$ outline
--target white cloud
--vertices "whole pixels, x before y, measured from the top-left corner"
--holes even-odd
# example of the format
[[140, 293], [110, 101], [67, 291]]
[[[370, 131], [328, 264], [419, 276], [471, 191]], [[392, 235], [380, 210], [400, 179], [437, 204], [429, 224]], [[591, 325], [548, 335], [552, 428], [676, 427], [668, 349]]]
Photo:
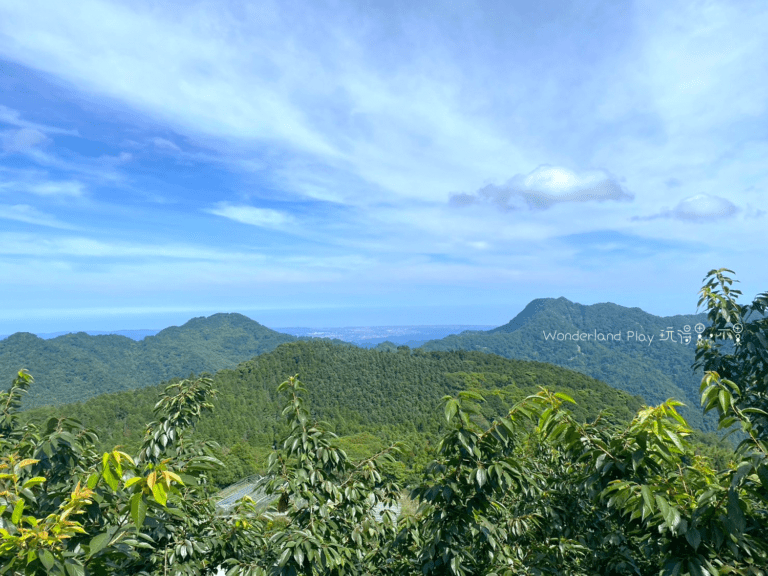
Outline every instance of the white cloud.
[[75, 227], [63, 222], [52, 216], [44, 213], [31, 206], [22, 204], [12, 205], [8, 205], [0, 204], [0, 219], [12, 220], [21, 222], [31, 224], [62, 229], [75, 229]]
[[256, 253], [223, 251], [186, 244], [170, 243], [159, 245], [100, 240], [81, 236], [63, 236], [55, 237], [24, 234], [0, 234], [0, 255], [28, 256], [32, 257], [117, 258], [151, 258], [191, 260], [236, 261], [261, 261], [265, 257]]
[[626, 192], [616, 180], [603, 171], [595, 170], [576, 173], [565, 168], [543, 164], [527, 175], [517, 174], [502, 186], [490, 184], [480, 189], [474, 194], [456, 194], [451, 197], [450, 202], [457, 207], [477, 203], [491, 203], [504, 210], [512, 210], [525, 208], [534, 209], [545, 209], [559, 203], [576, 203], [612, 200], [632, 200], [634, 196]]
[[0, 132], [0, 146], [4, 152], [8, 153], [27, 152], [42, 144], [50, 142], [49, 138], [39, 130], [32, 128], [20, 128], [22, 129]]
[[683, 200], [677, 205], [673, 211], [673, 216], [678, 219], [684, 220], [701, 221], [705, 221], [724, 218], [734, 215], [738, 210], [736, 206], [728, 200], [720, 197], [701, 194]]
[[77, 130], [72, 130], [49, 126], [28, 121], [22, 119], [20, 112], [0, 104], [0, 123], [10, 124], [11, 125], [44, 133], [59, 134], [78, 136], [79, 134]]
[[85, 196], [85, 185], [77, 180], [51, 180], [46, 171], [0, 167], [0, 193], [8, 193], [15, 194], [22, 193], [51, 198], [62, 197], [79, 198]]
[[84, 186], [82, 183], [75, 181], [67, 181], [51, 182], [53, 181], [30, 184], [26, 185], [23, 190], [30, 193], [41, 196], [62, 196], [79, 197], [83, 196]]
[[206, 210], [206, 212], [223, 217], [245, 224], [267, 228], [282, 228], [292, 223], [293, 219], [289, 214], [275, 210], [255, 207], [244, 205], [235, 205], [225, 202], [219, 202], [216, 207]]
[[[727, 199], [706, 194], [699, 194], [682, 200], [672, 209], [666, 209], [648, 216], [636, 216], [631, 219], [637, 221], [665, 218], [693, 222], [710, 222], [729, 218], [741, 210]], [[761, 211], [751, 211], [747, 214], [752, 217], [762, 216]]]
[[159, 137], [155, 137], [150, 139], [155, 148], [165, 151], [180, 152], [181, 150], [176, 144], [166, 139]]

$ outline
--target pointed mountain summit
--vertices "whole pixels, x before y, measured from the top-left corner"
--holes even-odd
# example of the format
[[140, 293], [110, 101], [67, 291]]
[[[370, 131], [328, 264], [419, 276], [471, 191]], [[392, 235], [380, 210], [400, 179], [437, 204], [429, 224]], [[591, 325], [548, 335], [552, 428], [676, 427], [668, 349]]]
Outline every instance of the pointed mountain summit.
[[194, 318], [180, 326], [172, 326], [139, 341], [120, 335], [89, 335], [85, 333], [68, 334], [45, 340], [28, 333], [17, 333], [0, 342], [0, 379], [8, 385], [20, 369], [29, 369], [36, 382], [22, 404], [27, 408], [46, 404], [55, 405], [85, 400], [99, 394], [139, 388], [177, 377], [187, 377], [190, 373], [215, 372], [224, 368], [232, 368], [242, 361], [273, 350], [282, 343], [296, 341], [295, 337], [269, 329], [242, 314], [223, 314]]
[[[561, 301], [571, 304], [571, 302], [563, 297], [556, 299], [541, 298], [533, 300], [516, 316], [506, 324], [498, 327], [489, 331], [491, 333], [511, 333], [526, 325], [532, 319], [543, 309], [548, 309], [544, 312], [552, 312], [555, 307], [555, 303]], [[550, 302], [554, 303], [548, 306]]]
[[707, 430], [712, 429], [713, 421], [703, 418], [699, 406], [699, 390], [702, 374], [693, 372], [697, 334], [696, 326], [707, 324], [706, 314], [682, 315], [663, 317], [653, 315], [636, 307], [630, 308], [611, 303], [581, 305], [562, 297], [535, 299], [508, 323], [488, 331], [466, 332], [426, 343], [422, 350], [477, 350], [510, 358], [541, 361], [572, 369], [644, 398], [647, 403], [654, 405], [674, 397], [688, 405], [681, 411], [692, 425]]

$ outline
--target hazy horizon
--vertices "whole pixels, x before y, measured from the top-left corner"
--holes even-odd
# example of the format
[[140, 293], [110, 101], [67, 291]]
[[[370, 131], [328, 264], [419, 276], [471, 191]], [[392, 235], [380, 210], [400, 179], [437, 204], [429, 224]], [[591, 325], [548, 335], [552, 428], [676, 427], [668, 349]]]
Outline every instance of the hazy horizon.
[[[82, 332], [91, 333], [110, 333], [152, 331], [157, 332], [169, 327], [183, 325], [195, 318], [206, 317], [221, 313], [239, 313], [264, 326], [276, 331], [287, 330], [329, 330], [340, 329], [351, 330], [359, 328], [433, 328], [460, 327], [464, 329], [477, 328], [491, 329], [506, 324], [515, 318], [530, 303], [529, 302], [502, 321], [486, 323], [478, 322], [459, 322], [431, 323], [427, 324], [402, 322], [398, 323], [374, 324], [376, 323], [343, 325], [338, 324], [296, 323], [289, 325], [266, 322], [248, 313], [231, 311], [225, 312], [216, 312], [193, 316], [176, 316], [181, 319], [163, 325], [157, 324], [153, 327], [138, 324], [131, 327], [114, 328], [107, 320], [102, 319], [100, 328], [66, 326], [60, 330], [17, 330], [13, 332], [0, 333], [0, 339], [19, 332], [28, 332], [43, 337], [53, 337], [50, 335], [59, 335]], [[701, 313], [703, 310], [678, 311], [668, 314], [657, 314], [651, 311], [641, 308], [644, 312], [661, 317], [668, 317]], [[590, 304], [580, 302], [570, 301], [575, 304], [589, 306], [606, 302], [597, 302]], [[607, 302], [629, 308], [635, 308], [635, 306], [626, 306], [613, 302]], [[288, 317], [287, 314], [280, 317]]]

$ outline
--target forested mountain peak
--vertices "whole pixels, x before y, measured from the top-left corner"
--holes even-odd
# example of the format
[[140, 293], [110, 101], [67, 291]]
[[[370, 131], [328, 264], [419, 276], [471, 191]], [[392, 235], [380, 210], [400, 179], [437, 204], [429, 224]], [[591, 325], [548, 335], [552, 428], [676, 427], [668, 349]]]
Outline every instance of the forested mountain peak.
[[16, 333], [0, 342], [0, 378], [10, 382], [20, 369], [34, 369], [36, 384], [24, 401], [25, 408], [47, 404], [54, 405], [85, 400], [98, 394], [145, 387], [175, 377], [184, 377], [190, 373], [215, 372], [224, 368], [232, 368], [242, 361], [272, 350], [280, 344], [297, 340], [292, 336], [276, 332], [240, 314], [222, 314], [192, 319], [181, 326], [169, 327], [138, 342], [122, 335], [89, 335], [84, 332], [64, 335], [46, 340], [29, 333]]
[[262, 329], [267, 331], [274, 332], [256, 321], [242, 314], [236, 313], [217, 313], [207, 317], [203, 316], [192, 318], [180, 327], [170, 327], [166, 329], [174, 328], [195, 330], [212, 329], [217, 329], [224, 326], [233, 327], [238, 327], [254, 329]]
[[685, 417], [695, 426], [710, 430], [715, 421], [706, 422], [702, 417], [698, 396], [702, 374], [692, 371], [697, 335], [697, 324], [708, 325], [706, 314], [679, 315], [666, 317], [655, 316], [636, 307], [630, 308], [612, 303], [584, 305], [560, 297], [534, 299], [508, 323], [492, 330], [468, 332], [428, 342], [422, 348], [426, 350], [474, 350], [498, 354], [504, 357], [548, 362], [584, 373], [618, 388], [643, 397], [650, 404], [658, 404], [670, 398], [676, 398], [688, 405], [682, 409]]
[[538, 314], [542, 311], [552, 307], [553, 303], [563, 301], [569, 304], [574, 304], [562, 296], [556, 299], [552, 298], [540, 298], [532, 300], [522, 311], [506, 324], [489, 331], [492, 333], [502, 332], [500, 333], [511, 333], [522, 327]]
[[537, 319], [556, 317], [581, 329], [610, 329], [621, 324], [624, 329], [658, 325], [660, 320], [670, 320], [686, 322], [699, 322], [706, 318], [706, 314], [690, 315], [678, 315], [667, 317], [660, 317], [644, 311], [638, 307], [627, 307], [610, 302], [598, 303], [590, 305], [585, 305], [571, 301], [563, 296], [558, 298], [538, 298], [533, 300], [518, 314], [508, 323], [488, 331], [490, 333], [512, 333]]
[[38, 340], [43, 340], [34, 334], [27, 332], [18, 332], [9, 336], [1, 342], [27, 343], [36, 341]]
[[185, 336], [194, 338], [201, 337], [208, 338], [225, 332], [250, 335], [255, 337], [274, 336], [278, 335], [292, 337], [272, 330], [249, 318], [239, 313], [218, 313], [207, 317], [203, 316], [193, 318], [180, 326], [172, 326], [164, 329], [153, 336], [149, 336], [144, 339], [144, 343], [150, 343], [157, 340], [174, 339]]

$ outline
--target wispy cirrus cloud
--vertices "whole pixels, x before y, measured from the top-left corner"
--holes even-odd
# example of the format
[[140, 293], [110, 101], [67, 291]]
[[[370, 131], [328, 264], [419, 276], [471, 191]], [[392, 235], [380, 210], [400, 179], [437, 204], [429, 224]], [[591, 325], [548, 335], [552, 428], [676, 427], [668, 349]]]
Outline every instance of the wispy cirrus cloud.
[[256, 253], [223, 251], [184, 243], [167, 243], [159, 245], [137, 242], [124, 242], [112, 240], [103, 240], [85, 236], [43, 236], [27, 234], [0, 234], [0, 254], [17, 256], [24, 255], [39, 257], [62, 256], [66, 257], [123, 258], [161, 258], [191, 260], [217, 260], [221, 261], [242, 260], [257, 260], [263, 257]]
[[6, 153], [10, 153], [29, 152], [39, 146], [50, 142], [50, 140], [44, 133], [37, 129], [33, 128], [22, 128], [20, 129], [4, 131], [0, 132], [0, 149]]
[[32, 206], [24, 204], [6, 205], [8, 204], [0, 204], [0, 219], [10, 220], [38, 226], [73, 230], [78, 228], [65, 222], [64, 222], [53, 216], [40, 211]]
[[154, 137], [150, 139], [150, 141], [156, 149], [167, 152], [172, 152], [176, 153], [181, 151], [180, 147], [171, 141], [167, 139], [159, 137]]
[[83, 183], [76, 181], [49, 181], [25, 185], [18, 188], [21, 190], [38, 196], [55, 197], [81, 197], [84, 195], [85, 187]]
[[247, 205], [237, 205], [226, 202], [220, 202], [215, 207], [207, 209], [206, 212], [232, 220], [240, 223], [267, 228], [282, 228], [296, 221], [290, 214], [276, 210], [265, 208], [259, 208]]
[[42, 133], [57, 134], [62, 134], [76, 136], [80, 135], [77, 130], [69, 129], [65, 129], [58, 127], [33, 122], [23, 119], [19, 111], [4, 105], [0, 104], [0, 123], [4, 123], [24, 129], [30, 130]]

